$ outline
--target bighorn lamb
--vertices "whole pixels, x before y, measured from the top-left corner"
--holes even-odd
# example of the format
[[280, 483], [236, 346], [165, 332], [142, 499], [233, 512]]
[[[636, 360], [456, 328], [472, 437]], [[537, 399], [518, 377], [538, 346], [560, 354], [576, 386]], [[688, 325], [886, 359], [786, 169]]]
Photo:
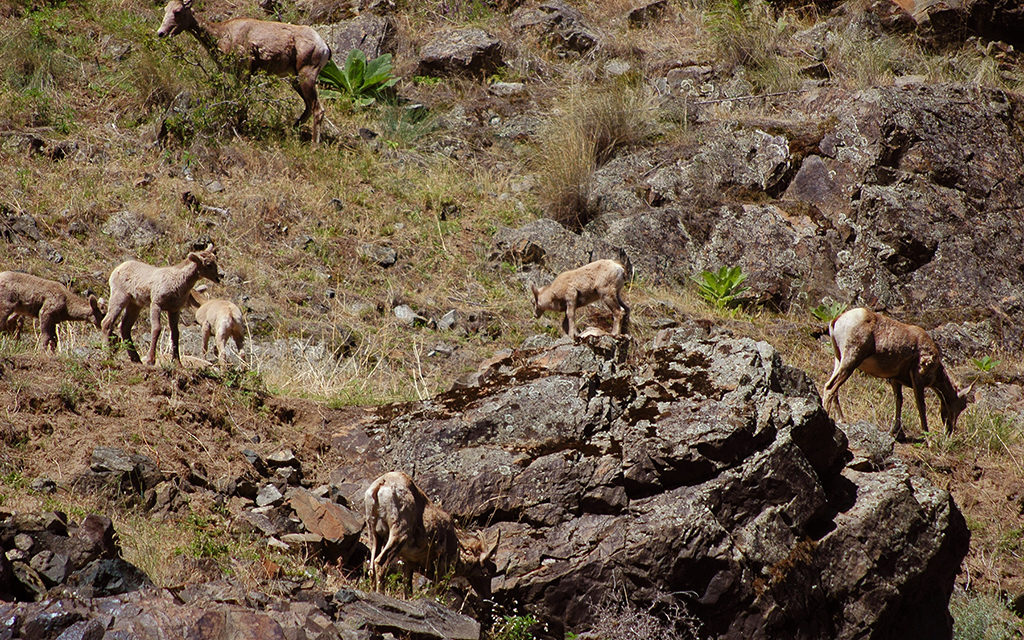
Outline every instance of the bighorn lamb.
[[240, 358], [244, 358], [243, 347], [243, 340], [245, 327], [241, 309], [231, 301], [220, 299], [211, 299], [204, 302], [198, 299], [193, 292], [189, 299], [189, 306], [198, 309], [195, 313], [195, 321], [201, 326], [203, 335], [203, 351], [204, 357], [208, 350], [209, 338], [213, 335], [215, 340], [219, 364], [226, 365], [226, 358], [227, 338], [233, 338]]
[[369, 571], [373, 588], [379, 591], [382, 577], [387, 566], [397, 556], [404, 561], [405, 593], [411, 594], [412, 574], [414, 570], [433, 580], [451, 570], [458, 576], [463, 576], [482, 599], [490, 596], [490, 578], [495, 569], [491, 559], [500, 541], [500, 530], [491, 544], [486, 544], [480, 535], [457, 531], [449, 514], [433, 503], [406, 473], [400, 472], [388, 472], [376, 479], [366, 491], [364, 506], [370, 541]]
[[102, 301], [91, 295], [87, 299], [73, 293], [66, 287], [57, 282], [21, 272], [4, 271], [0, 275], [0, 329], [9, 330], [14, 328], [16, 316], [38, 317], [40, 326], [39, 348], [57, 349], [57, 339], [56, 328], [58, 323], [71, 320], [91, 321], [98, 329], [103, 316]]
[[109, 279], [110, 289], [109, 309], [101, 324], [104, 337], [109, 340], [114, 324], [121, 315], [120, 331], [121, 339], [126, 343], [130, 359], [135, 362], [140, 362], [139, 355], [132, 340], [131, 330], [142, 308], [149, 307], [151, 327], [151, 341], [146, 364], [154, 365], [159, 336], [161, 332], [160, 315], [163, 310], [167, 312], [174, 360], [180, 364], [178, 340], [179, 334], [178, 324], [180, 312], [189, 301], [193, 285], [202, 277], [219, 283], [215, 249], [211, 243], [204, 250], [189, 253], [186, 259], [177, 265], [159, 268], [133, 260], [126, 261], [112, 271]]
[[571, 338], [576, 337], [575, 318], [576, 310], [598, 300], [602, 301], [613, 314], [612, 334], [620, 334], [627, 325], [630, 308], [623, 300], [621, 295], [625, 280], [625, 268], [613, 260], [604, 259], [595, 261], [582, 267], [564, 272], [556, 277], [550, 285], [539, 289], [535, 285], [531, 285], [535, 315], [539, 319], [545, 311], [560, 311], [565, 313], [562, 324], [563, 331]]
[[835, 356], [833, 373], [824, 386], [823, 400], [826, 411], [835, 414], [838, 419], [843, 419], [839, 398], [839, 388], [857, 368], [874, 377], [887, 379], [892, 388], [895, 399], [895, 415], [892, 431], [893, 435], [901, 440], [905, 437], [901, 421], [903, 385], [912, 388], [923, 431], [928, 431], [924, 398], [926, 388], [933, 388], [940, 398], [940, 412], [947, 434], [951, 433], [961, 412], [966, 408], [973, 385], [959, 393], [947, 374], [941, 361], [941, 351], [925, 330], [918, 326], [902, 323], [864, 308], [856, 308], [847, 311], [832, 321], [829, 331]]
[[157, 33], [158, 37], [173, 36], [185, 31], [190, 32], [217, 61], [222, 54], [233, 54], [242, 58], [250, 74], [261, 71], [280, 76], [294, 76], [293, 85], [304, 101], [306, 107], [294, 125], [298, 126], [313, 116], [313, 141], [320, 142], [320, 127], [324, 112], [318, 98], [316, 83], [321, 71], [331, 58], [331, 50], [316, 31], [308, 26], [258, 20], [249, 18], [237, 18], [218, 23], [204, 24], [197, 19], [192, 10], [192, 0], [171, 0], [165, 7], [164, 19]]

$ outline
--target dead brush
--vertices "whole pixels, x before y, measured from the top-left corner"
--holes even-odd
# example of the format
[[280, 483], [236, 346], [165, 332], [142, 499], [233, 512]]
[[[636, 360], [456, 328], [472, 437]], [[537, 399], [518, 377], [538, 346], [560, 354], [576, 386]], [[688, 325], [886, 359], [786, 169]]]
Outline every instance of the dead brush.
[[540, 199], [549, 216], [570, 228], [583, 228], [594, 214], [591, 196], [593, 172], [613, 157], [616, 151], [635, 145], [650, 136], [655, 131], [656, 109], [646, 88], [632, 86], [623, 82], [617, 82], [603, 89], [593, 90], [573, 89], [543, 127], [540, 137], [541, 141], [533, 158], [533, 167], [539, 179]]

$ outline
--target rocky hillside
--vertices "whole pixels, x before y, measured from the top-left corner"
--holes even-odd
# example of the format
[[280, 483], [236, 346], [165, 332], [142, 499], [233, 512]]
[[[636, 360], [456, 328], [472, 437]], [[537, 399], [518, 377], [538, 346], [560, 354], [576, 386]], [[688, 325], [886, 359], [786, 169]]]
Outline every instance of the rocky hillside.
[[[129, 257], [164, 266], [213, 241], [223, 277], [203, 293], [238, 302], [248, 321], [245, 351], [227, 371], [208, 368], [190, 312], [183, 313], [183, 366], [140, 366], [104, 349], [97, 331], [80, 322], [62, 325], [57, 355], [35, 354], [33, 328], [0, 339], [0, 507], [4, 512], [0, 574], [17, 578], [2, 635], [55, 638], [62, 634], [252, 634], [258, 628], [297, 637], [424, 637], [411, 608], [402, 624], [366, 612], [413, 606], [362, 595], [361, 490], [382, 470], [405, 469], [464, 525], [503, 532], [492, 604], [463, 599], [464, 590], [420, 588], [479, 621], [436, 609], [451, 637], [501, 636], [519, 623], [537, 638], [587, 632], [612, 640], [617, 618], [683, 637], [903, 637], [926, 627], [928, 637], [1012, 637], [1024, 609], [1021, 320], [1021, 180], [1020, 8], [1009, 2], [680, 0], [585, 2], [211, 0], [195, 7], [203, 20], [245, 16], [313, 25], [343, 66], [350, 50], [392, 55], [395, 87], [371, 97], [321, 91], [327, 114], [321, 143], [293, 124], [302, 103], [286, 82], [260, 75], [242, 80], [219, 68], [191, 35], [156, 40], [163, 7], [141, 2], [0, 0], [6, 37], [0, 48], [0, 251], [4, 264], [107, 297], [111, 269]], [[819, 336], [828, 313], [857, 304], [929, 329], [958, 381], [975, 381], [976, 399], [953, 435], [919, 433], [912, 405], [903, 420], [917, 441], [896, 445], [884, 435], [893, 415], [888, 385], [860, 376], [843, 387], [848, 423], [834, 424], [817, 397], [833, 356]], [[627, 266], [632, 338], [559, 342], [556, 317], [533, 318], [528, 289], [567, 269], [607, 256]], [[750, 289], [739, 307], [709, 304], [695, 292], [695, 275], [739, 266]], [[106, 608], [166, 611], [141, 622], [94, 615]], [[131, 579], [108, 581], [96, 564], [124, 556]], [[610, 328], [608, 312], [588, 307], [578, 324]], [[35, 627], [65, 605], [74, 611], [43, 632]], [[140, 349], [148, 347], [148, 322], [134, 330]]]

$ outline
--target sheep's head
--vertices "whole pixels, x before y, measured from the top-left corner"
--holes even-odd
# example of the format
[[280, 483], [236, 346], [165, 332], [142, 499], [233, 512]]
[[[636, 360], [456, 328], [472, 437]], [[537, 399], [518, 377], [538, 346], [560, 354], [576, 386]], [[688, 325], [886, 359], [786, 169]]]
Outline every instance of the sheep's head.
[[158, 37], [174, 36], [181, 32], [196, 27], [197, 23], [191, 9], [191, 0], [170, 0], [165, 9], [164, 19], [157, 33]]
[[89, 295], [88, 299], [92, 313], [92, 321], [96, 328], [101, 328], [101, 322], [106, 312], [106, 301], [102, 298], [97, 299], [96, 295]]
[[971, 401], [974, 383], [956, 394], [956, 396], [947, 403], [940, 393], [940, 413], [944, 426], [945, 424], [947, 434], [951, 434], [955, 426], [959, 416]]
[[216, 283], [220, 283], [220, 278], [216, 258], [216, 250], [211, 242], [204, 250], [189, 253], [188, 258], [197, 264], [199, 276], [206, 278]]
[[500, 529], [491, 543], [487, 543], [480, 535], [472, 535], [460, 539], [460, 549], [457, 573], [466, 578], [470, 585], [481, 598], [488, 598], [491, 594], [490, 582], [492, 577], [496, 572], [496, 566], [493, 561], [493, 557], [500, 541]]

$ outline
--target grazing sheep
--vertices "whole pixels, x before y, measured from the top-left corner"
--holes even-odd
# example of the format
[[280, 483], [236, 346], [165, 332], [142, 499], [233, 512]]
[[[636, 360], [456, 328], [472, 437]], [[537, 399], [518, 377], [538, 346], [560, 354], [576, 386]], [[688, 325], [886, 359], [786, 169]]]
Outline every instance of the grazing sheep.
[[838, 419], [843, 419], [839, 398], [839, 389], [856, 368], [875, 377], [888, 379], [895, 397], [895, 414], [892, 433], [899, 441], [905, 438], [901, 422], [903, 385], [912, 388], [923, 431], [928, 431], [924, 398], [925, 388], [936, 390], [940, 400], [940, 412], [947, 434], [951, 433], [961, 412], [966, 408], [973, 385], [959, 393], [947, 374], [941, 361], [941, 351], [925, 330], [918, 326], [902, 323], [864, 308], [855, 308], [844, 313], [832, 321], [829, 331], [835, 356], [833, 373], [824, 386], [823, 401], [826, 411], [835, 414]]
[[227, 338], [233, 338], [237, 349], [239, 358], [244, 358], [243, 343], [245, 327], [241, 309], [231, 301], [220, 299], [211, 299], [201, 302], [193, 293], [189, 298], [189, 306], [197, 309], [195, 316], [196, 323], [201, 326], [203, 334], [203, 351], [204, 357], [208, 350], [209, 338], [214, 335], [219, 362], [222, 366], [226, 364]]
[[481, 536], [457, 531], [449, 514], [433, 503], [406, 473], [400, 472], [388, 472], [377, 478], [366, 491], [364, 504], [367, 527], [370, 537], [369, 572], [374, 590], [380, 591], [381, 579], [388, 564], [397, 556], [404, 561], [405, 592], [411, 595], [412, 575], [414, 570], [433, 580], [453, 569], [455, 575], [464, 577], [481, 598], [490, 597], [490, 578], [495, 569], [491, 559], [500, 541], [500, 530], [491, 544], [486, 544]]
[[71, 320], [80, 321], [91, 321], [98, 329], [103, 316], [102, 301], [91, 295], [87, 299], [73, 293], [66, 287], [57, 282], [21, 272], [4, 271], [0, 275], [0, 329], [7, 331], [20, 327], [19, 316], [38, 318], [40, 326], [39, 349], [57, 350], [56, 328], [58, 323]]
[[313, 138], [316, 143], [320, 141], [320, 126], [325, 111], [318, 98], [316, 83], [321, 71], [331, 58], [331, 50], [316, 31], [308, 26], [258, 20], [249, 18], [237, 18], [218, 23], [203, 24], [192, 12], [192, 0], [170, 0], [165, 8], [164, 19], [157, 33], [158, 37], [173, 36], [185, 31], [190, 32], [216, 60], [220, 60], [222, 54], [232, 54], [240, 57], [245, 62], [249, 73], [261, 71], [280, 76], [294, 76], [293, 85], [304, 101], [306, 107], [294, 125], [298, 126], [313, 116]]
[[112, 271], [109, 279], [110, 289], [109, 309], [101, 324], [104, 337], [109, 340], [115, 323], [121, 314], [120, 336], [127, 346], [130, 359], [134, 362], [140, 362], [139, 355], [132, 340], [131, 330], [142, 308], [149, 307], [151, 327], [151, 340], [147, 364], [154, 365], [158, 339], [161, 332], [160, 315], [163, 310], [167, 312], [174, 361], [180, 364], [178, 340], [179, 334], [179, 314], [191, 297], [192, 286], [202, 277], [219, 283], [215, 248], [211, 244], [201, 251], [189, 253], [186, 259], [177, 265], [159, 268], [133, 260], [126, 261]]
[[575, 318], [576, 310], [598, 300], [602, 301], [613, 314], [612, 334], [619, 335], [628, 324], [629, 307], [622, 299], [622, 291], [625, 281], [625, 269], [617, 261], [605, 259], [595, 261], [582, 267], [561, 273], [549, 286], [538, 289], [535, 285], [531, 285], [536, 318], [541, 318], [544, 311], [560, 311], [566, 313], [561, 326], [571, 339], [576, 337]]

